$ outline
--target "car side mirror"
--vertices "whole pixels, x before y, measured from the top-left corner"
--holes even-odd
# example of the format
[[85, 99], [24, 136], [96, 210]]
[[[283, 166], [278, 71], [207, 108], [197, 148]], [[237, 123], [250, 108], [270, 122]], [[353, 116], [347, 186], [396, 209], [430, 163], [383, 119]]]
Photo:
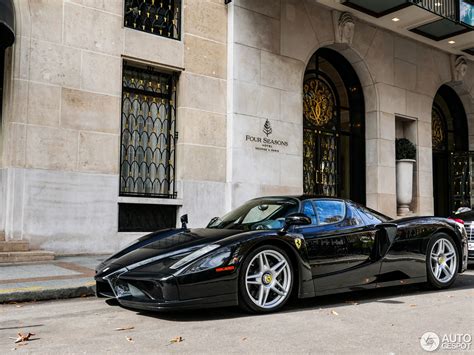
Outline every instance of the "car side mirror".
[[312, 222], [311, 218], [306, 215], [302, 213], [293, 213], [288, 215], [285, 219], [284, 225], [282, 229], [279, 231], [282, 233], [286, 233], [291, 226], [297, 226], [308, 225], [312, 224]]
[[216, 222], [219, 218], [220, 217], [214, 217], [212, 218], [211, 218], [210, 222], [208, 223], [208, 227], [209, 226]]

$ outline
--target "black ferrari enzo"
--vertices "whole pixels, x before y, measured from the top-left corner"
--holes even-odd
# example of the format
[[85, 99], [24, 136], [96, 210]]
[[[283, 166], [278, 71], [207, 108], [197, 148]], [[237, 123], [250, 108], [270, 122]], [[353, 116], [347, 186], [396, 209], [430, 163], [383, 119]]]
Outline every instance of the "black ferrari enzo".
[[457, 274], [466, 270], [468, 249], [466, 231], [461, 224], [449, 219], [430, 217], [413, 217], [395, 220], [348, 200], [301, 196], [297, 197], [267, 197], [254, 199], [220, 218], [213, 218], [205, 229], [186, 229], [187, 217], [182, 218], [183, 228], [163, 230], [142, 237], [98, 266], [95, 277], [98, 297], [116, 298], [121, 305], [134, 309], [161, 310], [239, 305], [246, 310], [257, 312], [275, 311], [283, 307], [293, 293], [300, 298], [386, 286], [425, 282], [438, 289], [449, 287], [455, 281]]

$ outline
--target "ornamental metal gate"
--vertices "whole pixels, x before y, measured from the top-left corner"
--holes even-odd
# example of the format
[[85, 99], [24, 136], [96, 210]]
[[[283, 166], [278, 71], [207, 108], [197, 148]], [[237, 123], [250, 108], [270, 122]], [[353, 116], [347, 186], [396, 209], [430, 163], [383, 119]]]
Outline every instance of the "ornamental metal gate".
[[450, 199], [451, 211], [455, 211], [461, 207], [472, 207], [471, 191], [473, 187], [472, 176], [474, 156], [474, 152], [455, 152], [450, 155], [449, 164], [450, 169], [449, 173], [451, 182], [450, 187]]
[[[459, 207], [474, 207], [474, 202], [471, 193], [474, 188], [473, 182], [474, 162], [474, 152], [464, 151], [466, 152], [442, 152], [433, 150], [433, 190], [435, 215], [446, 217], [453, 214]], [[430, 182], [421, 182], [425, 184]]]
[[304, 136], [304, 191], [308, 194], [312, 194], [330, 196], [338, 196], [340, 190], [339, 185], [338, 164], [339, 158], [338, 140], [339, 134], [334, 131], [337, 129], [337, 121], [339, 117], [339, 111], [336, 102], [336, 96], [329, 83], [321, 77], [321, 72], [318, 77], [307, 79], [304, 84], [304, 115], [305, 119]]
[[447, 85], [442, 85], [438, 91], [433, 102], [432, 113], [432, 125], [433, 188], [434, 210], [435, 215], [446, 217], [450, 215], [460, 207], [472, 207], [471, 194], [472, 187], [473, 153], [469, 151], [467, 118], [461, 101], [455, 91]]
[[349, 198], [360, 203], [364, 204], [366, 200], [365, 187], [365, 149], [364, 100], [359, 79], [350, 64], [343, 56], [331, 49], [321, 48], [313, 55], [306, 69], [303, 85], [303, 188], [305, 194]]

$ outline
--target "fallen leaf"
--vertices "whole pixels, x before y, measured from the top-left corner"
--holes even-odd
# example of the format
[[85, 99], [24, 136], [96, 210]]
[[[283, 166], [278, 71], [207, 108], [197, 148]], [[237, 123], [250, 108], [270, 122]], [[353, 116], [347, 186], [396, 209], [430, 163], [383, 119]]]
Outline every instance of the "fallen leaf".
[[333, 310], [332, 309], [331, 314], [332, 314], [336, 316], [340, 315], [337, 313], [339, 312], [337, 312]]
[[453, 298], [455, 296], [451, 295], [446, 296], [449, 298]]
[[244, 341], [247, 340], [247, 337], [244, 337], [240, 340]]
[[34, 333], [30, 333], [26, 334], [18, 333], [18, 337], [16, 338], [10, 337], [10, 339], [15, 339], [15, 343], [19, 343], [28, 341], [30, 338], [30, 337], [35, 335]]
[[171, 339], [170, 342], [171, 343], [178, 343], [183, 341], [184, 340], [181, 336], [177, 336], [177, 337]]
[[359, 303], [355, 301], [346, 301], [345, 303], [351, 304], [354, 305], [358, 305]]
[[128, 342], [134, 342], [134, 340], [130, 337], [127, 336], [126, 338]]
[[131, 326], [127, 327], [123, 327], [115, 328], [115, 331], [119, 331], [130, 330], [134, 329], [134, 326]]
[[418, 305], [414, 304], [411, 304], [408, 306], [412, 307], [416, 307]]

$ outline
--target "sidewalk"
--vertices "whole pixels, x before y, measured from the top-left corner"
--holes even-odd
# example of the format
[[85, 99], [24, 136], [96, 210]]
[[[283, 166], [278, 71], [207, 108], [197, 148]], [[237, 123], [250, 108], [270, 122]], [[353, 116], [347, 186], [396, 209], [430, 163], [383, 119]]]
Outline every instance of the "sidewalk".
[[95, 273], [94, 268], [107, 257], [104, 255], [87, 255], [85, 256], [59, 256], [54, 260], [45, 262], [10, 264], [0, 265], [0, 303], [13, 302], [19, 302], [77, 297], [93, 295], [95, 291], [95, 284], [93, 277]]

